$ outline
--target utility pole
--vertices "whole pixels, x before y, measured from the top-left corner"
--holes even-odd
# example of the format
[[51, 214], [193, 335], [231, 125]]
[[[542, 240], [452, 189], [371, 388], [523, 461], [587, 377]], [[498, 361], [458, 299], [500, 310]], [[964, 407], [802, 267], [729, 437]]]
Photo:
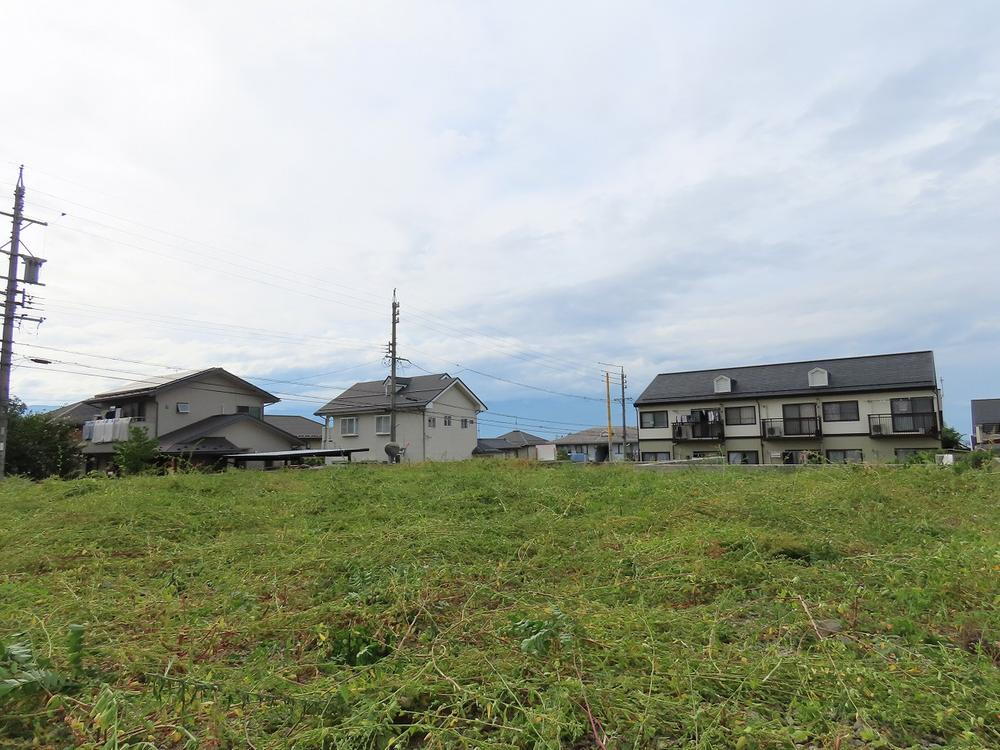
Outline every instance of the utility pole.
[[621, 389], [622, 425], [623, 447], [623, 460], [630, 460], [630, 456], [628, 452], [627, 431], [626, 408], [626, 378], [623, 365], [620, 365]]
[[612, 462], [613, 448], [612, 408], [611, 406], [610, 385], [610, 375], [606, 370], [605, 374], [606, 386], [607, 420], [608, 431], [608, 462]]
[[[8, 412], [10, 400], [10, 381], [13, 350], [13, 332], [15, 319], [26, 317], [17, 315], [18, 278], [20, 251], [20, 230], [23, 222], [46, 225], [44, 222], [24, 218], [23, 214], [25, 190], [22, 165], [19, 170], [19, 177], [15, 188], [13, 213], [0, 212], [12, 218], [12, 224], [8, 270], [4, 306], [2, 333], [2, 342], [0, 342], [0, 478], [4, 477], [7, 447]], [[37, 283], [37, 272], [43, 260], [33, 258], [27, 259], [25, 279], [26, 283]]]
[[397, 366], [397, 324], [399, 320], [399, 304], [396, 297], [396, 291], [394, 288], [391, 311], [392, 315], [391, 321], [390, 364], [390, 442], [396, 444], [396, 388]]

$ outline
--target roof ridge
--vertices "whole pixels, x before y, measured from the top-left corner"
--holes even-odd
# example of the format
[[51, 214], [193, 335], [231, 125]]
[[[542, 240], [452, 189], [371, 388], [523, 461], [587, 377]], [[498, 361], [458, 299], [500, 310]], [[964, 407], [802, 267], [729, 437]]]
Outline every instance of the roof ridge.
[[692, 374], [730, 370], [805, 364], [828, 362], [902, 356], [916, 354], [933, 354], [933, 350], [917, 350], [913, 351], [895, 352], [890, 353], [839, 357], [819, 358], [786, 362], [777, 362], [748, 365], [737, 365], [725, 367], [720, 367], [664, 372], [657, 373], [656, 377], [660, 375], [673, 375]]

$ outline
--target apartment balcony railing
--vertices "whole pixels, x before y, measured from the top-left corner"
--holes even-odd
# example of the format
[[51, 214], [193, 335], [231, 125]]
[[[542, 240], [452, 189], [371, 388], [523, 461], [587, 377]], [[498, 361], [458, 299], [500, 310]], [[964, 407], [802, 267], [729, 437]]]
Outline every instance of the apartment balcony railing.
[[724, 428], [721, 421], [704, 421], [702, 422], [673, 422], [672, 427], [673, 440], [680, 441], [724, 440]]
[[761, 420], [761, 435], [763, 439], [768, 440], [788, 438], [818, 438], [822, 436], [821, 423], [819, 417], [796, 417], [794, 418], [777, 418]]
[[933, 413], [907, 413], [905, 414], [877, 414], [869, 415], [869, 424], [870, 434], [873, 438], [899, 436], [917, 436], [938, 437], [939, 431], [937, 419], [937, 415]]
[[983, 440], [991, 440], [1000, 439], [1000, 423], [985, 423], [978, 426], [979, 433]]

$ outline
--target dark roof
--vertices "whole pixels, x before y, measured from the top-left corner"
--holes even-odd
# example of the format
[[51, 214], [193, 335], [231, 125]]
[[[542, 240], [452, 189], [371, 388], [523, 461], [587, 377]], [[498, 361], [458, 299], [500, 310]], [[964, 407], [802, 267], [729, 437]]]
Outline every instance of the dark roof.
[[972, 423], [974, 427], [978, 425], [1000, 423], [1000, 399], [976, 399], [971, 401], [972, 413]]
[[80, 425], [102, 413], [101, 409], [82, 401], [80, 401], [52, 410], [44, 414], [50, 419], [63, 421], [76, 425]]
[[473, 454], [478, 455], [501, 455], [505, 449], [509, 449], [514, 447], [505, 440], [497, 438], [478, 438], [477, 445], [473, 450]]
[[300, 444], [297, 437], [271, 424], [245, 413], [218, 415], [211, 416], [159, 436], [160, 450], [165, 453], [212, 452], [220, 451], [228, 453], [241, 450], [240, 446], [234, 445], [224, 438], [211, 434], [240, 421], [247, 421], [287, 439], [292, 444]]
[[[131, 398], [153, 395], [166, 389], [182, 384], [187, 384], [197, 387], [198, 378], [210, 375], [221, 375], [232, 380], [237, 386], [255, 393], [267, 403], [277, 403], [279, 398], [220, 367], [209, 368], [149, 377], [142, 380], [127, 384], [111, 391], [96, 394], [87, 403], [101, 403], [112, 399]], [[219, 390], [218, 384], [206, 383], [204, 386], [205, 390]]]
[[[583, 430], [552, 441], [550, 441], [557, 445], [607, 444], [608, 439], [607, 427], [596, 427]], [[637, 431], [635, 427], [627, 427], [626, 442], [633, 443], [637, 441]], [[613, 428], [613, 443], [621, 443], [621, 426]]]
[[535, 436], [520, 430], [514, 430], [499, 436], [495, 439], [506, 441], [511, 448], [516, 448], [549, 443], [547, 439]]
[[[423, 408], [449, 388], [455, 386], [465, 390], [468, 396], [485, 411], [486, 407], [460, 379], [444, 373], [402, 378], [397, 378], [397, 386], [396, 405], [398, 410], [410, 410]], [[389, 378], [383, 380], [360, 382], [355, 384], [315, 412], [318, 416], [335, 415], [348, 415], [369, 412], [383, 412], [388, 410], [389, 398], [386, 391]]]
[[[766, 396], [887, 390], [937, 386], [933, 351], [914, 352], [819, 360], [659, 374], [635, 401], [636, 405], [704, 400], [714, 401]], [[813, 387], [808, 386], [808, 372], [816, 367], [829, 372], [829, 386]], [[731, 393], [714, 393], [714, 379], [723, 374], [733, 380]]]
[[295, 415], [273, 415], [265, 414], [263, 417], [264, 421], [302, 439], [317, 439], [322, 437], [322, 424], [306, 417]]

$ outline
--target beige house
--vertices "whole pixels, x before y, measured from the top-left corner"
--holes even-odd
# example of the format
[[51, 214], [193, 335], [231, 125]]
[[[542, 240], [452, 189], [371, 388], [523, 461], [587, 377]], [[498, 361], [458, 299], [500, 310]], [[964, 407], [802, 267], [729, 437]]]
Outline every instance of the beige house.
[[322, 448], [323, 423], [298, 415], [279, 415], [265, 414], [263, 418], [265, 422], [295, 436], [302, 443], [302, 448], [310, 450]]
[[[605, 462], [609, 460], [608, 439], [608, 431], [606, 427], [596, 427], [583, 430], [552, 441], [559, 448], [570, 454], [584, 456], [586, 461], [593, 462]], [[622, 441], [621, 427], [612, 429], [612, 444], [610, 456], [610, 461], [615, 462], [621, 461], [632, 455], [637, 438], [636, 428], [628, 426], [626, 440]]]
[[[478, 415], [488, 407], [459, 379], [446, 374], [431, 374], [421, 376], [396, 378], [396, 442], [403, 450], [402, 461], [408, 463], [430, 460], [437, 461], [470, 459], [477, 445]], [[390, 441], [390, 386], [387, 378], [380, 381], [358, 382], [314, 413], [325, 419], [323, 447], [327, 449], [347, 449], [368, 448], [361, 460], [387, 461], [385, 447]]]
[[96, 395], [85, 402], [101, 410], [98, 417], [84, 422], [82, 427], [83, 451], [88, 469], [103, 469], [112, 462], [116, 444], [127, 439], [131, 428], [138, 427], [159, 440], [160, 451], [167, 455], [185, 458], [197, 463], [216, 463], [228, 454], [297, 449], [303, 445], [296, 436], [262, 420], [264, 405], [278, 402], [278, 398], [221, 368], [207, 369], [153, 377]]
[[916, 352], [659, 374], [638, 398], [640, 458], [645, 462], [720, 456], [730, 463], [761, 464], [820, 462], [871, 462], [901, 460], [916, 452], [940, 449], [942, 419], [933, 352]]
[[972, 430], [971, 441], [973, 450], [1000, 450], [1000, 399], [975, 399], [971, 401], [972, 413]]

